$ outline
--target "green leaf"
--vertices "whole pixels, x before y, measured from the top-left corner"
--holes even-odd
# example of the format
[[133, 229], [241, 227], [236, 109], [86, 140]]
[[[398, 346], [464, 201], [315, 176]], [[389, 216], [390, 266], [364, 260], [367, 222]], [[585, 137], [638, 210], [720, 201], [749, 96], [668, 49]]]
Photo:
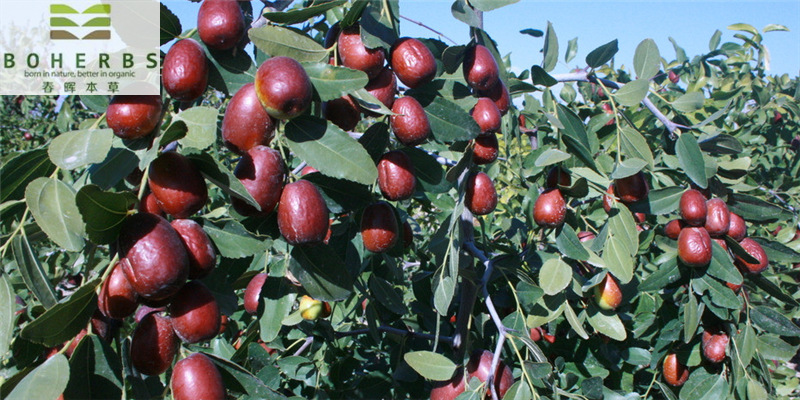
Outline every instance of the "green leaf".
[[585, 330], [581, 322], [578, 318], [571, 306], [568, 303], [564, 308], [564, 312], [567, 320], [570, 325], [575, 332], [579, 336], [584, 339], [589, 340], [589, 335]]
[[630, 107], [637, 105], [644, 99], [648, 92], [649, 86], [649, 79], [641, 78], [628, 83], [614, 93], [613, 95], [619, 104]]
[[38, 224], [51, 240], [63, 248], [70, 251], [80, 251], [83, 247], [84, 224], [75, 202], [75, 193], [72, 188], [60, 180], [48, 178], [38, 178], [28, 185], [25, 192], [26, 203]]
[[688, 113], [701, 109], [703, 107], [705, 99], [701, 92], [691, 92], [683, 95], [672, 102], [671, 104], [676, 110], [681, 112]]
[[97, 296], [95, 291], [99, 278], [83, 285], [66, 300], [53, 306], [23, 328], [20, 334], [21, 337], [35, 343], [41, 344], [47, 347], [54, 347], [76, 336], [86, 326], [97, 306]]
[[685, 188], [674, 186], [650, 191], [646, 199], [630, 205], [630, 209], [635, 212], [644, 212], [648, 214], [661, 215], [669, 214], [677, 210], [680, 200]]
[[554, 86], [559, 82], [547, 73], [542, 67], [535, 65], [531, 67], [531, 77], [533, 85], [541, 85], [549, 87]]
[[624, 126], [621, 130], [620, 141], [621, 139], [621, 150], [625, 156], [633, 158], [639, 158], [646, 161], [648, 165], [653, 166], [654, 162], [654, 157], [646, 139], [638, 131], [627, 126]]
[[15, 304], [15, 293], [8, 279], [7, 275], [0, 275], [0, 358], [5, 359], [12, 339], [14, 330]]
[[340, 23], [341, 28], [344, 29], [350, 27], [360, 19], [363, 12], [370, 0], [354, 0], [352, 7], [348, 11], [343, 18]]
[[798, 351], [798, 346], [793, 346], [787, 343], [779, 337], [771, 335], [761, 335], [754, 340], [759, 356], [763, 357], [769, 360], [773, 360], [785, 362], [789, 362]]
[[709, 51], [713, 51], [716, 50], [719, 45], [721, 37], [721, 33], [722, 34], [720, 30], [716, 30], [712, 36], [709, 42]]
[[415, 176], [419, 187], [426, 192], [435, 193], [445, 193], [454, 185], [448, 182], [442, 165], [438, 163], [434, 157], [419, 148], [413, 147], [403, 147], [401, 150], [409, 156], [414, 167]]
[[245, 258], [259, 253], [265, 250], [268, 245], [268, 243], [253, 237], [239, 223], [231, 221], [227, 223], [223, 230], [211, 224], [205, 224], [204, 229], [208, 236], [213, 241], [221, 256], [227, 258]]
[[455, 103], [442, 97], [435, 97], [432, 102], [424, 107], [430, 123], [432, 133], [436, 140], [440, 142], [449, 143], [457, 141], [464, 141], [473, 139], [479, 135], [480, 129], [472, 116]]
[[453, 277], [447, 276], [442, 277], [437, 274], [434, 279], [433, 285], [434, 289], [434, 305], [437, 311], [441, 315], [447, 315], [449, 306], [455, 293], [456, 282]]
[[621, 240], [620, 244], [629, 250], [629, 255], [632, 256], [636, 255], [639, 244], [639, 236], [633, 216], [627, 207], [623, 207], [618, 202], [617, 205], [612, 209], [608, 223], [608, 231], [611, 236], [618, 236]]
[[139, 165], [139, 159], [136, 153], [126, 148], [116, 147], [112, 147], [107, 156], [101, 163], [92, 164], [88, 169], [89, 178], [89, 182], [97, 185], [104, 189], [108, 189], [114, 186], [133, 171]]
[[584, 261], [589, 259], [589, 252], [584, 248], [573, 228], [569, 225], [565, 224], [561, 229], [561, 231], [556, 239], [556, 245], [560, 252], [564, 255], [575, 260]]
[[48, 149], [49, 156], [53, 163], [66, 170], [73, 170], [91, 164], [101, 162], [105, 159], [112, 145], [112, 141], [114, 137], [111, 129], [91, 129], [66, 132], [54, 138]]
[[314, 117], [301, 116], [293, 119], [286, 125], [285, 134], [290, 149], [299, 157], [325, 175], [336, 178], [344, 179], [367, 185], [373, 184], [377, 178], [377, 169], [370, 155], [358, 142], [343, 131], [328, 121]]
[[296, 24], [310, 19], [323, 14], [327, 11], [343, 5], [347, 3], [347, 0], [334, 0], [332, 1], [313, 5], [309, 7], [293, 9], [288, 11], [280, 12], [264, 12], [263, 16], [273, 23], [284, 24]]
[[569, 159], [571, 155], [555, 148], [551, 148], [546, 150], [539, 155], [534, 163], [535, 167], [543, 167], [558, 163]]
[[66, 357], [62, 354], [56, 354], [31, 371], [22, 379], [5, 399], [10, 400], [49, 399], [54, 399], [60, 396], [66, 387], [70, 374], [70, 368]]
[[622, 283], [627, 283], [632, 280], [634, 267], [634, 261], [630, 253], [628, 246], [621, 237], [611, 234], [606, 240], [602, 257], [607, 269]]
[[268, 25], [258, 28], [252, 28], [248, 30], [248, 36], [257, 48], [272, 57], [283, 56], [291, 57], [300, 62], [321, 62], [327, 58], [328, 52], [318, 43], [306, 35], [295, 30], [272, 25]]
[[294, 305], [297, 295], [291, 282], [285, 278], [268, 277], [262, 287], [259, 303], [263, 303], [263, 309], [259, 307], [260, 314], [259, 321], [259, 334], [261, 340], [268, 343], [276, 339], [280, 333], [283, 321], [291, 312]]
[[359, 22], [362, 41], [367, 48], [374, 49], [380, 47], [388, 51], [398, 38], [399, 24], [399, 1], [370, 1], [362, 14]]
[[743, 146], [739, 140], [732, 136], [724, 134], [719, 134], [704, 140], [699, 143], [701, 150], [712, 154], [727, 155], [725, 154], [735, 155], [743, 152]]
[[324, 301], [337, 301], [345, 299], [352, 292], [353, 280], [348, 271], [346, 266], [339, 256], [327, 245], [319, 245], [312, 247], [306, 247], [298, 246], [294, 247], [291, 253], [291, 262], [288, 268], [300, 282], [309, 295], [316, 299]]
[[708, 188], [708, 179], [706, 175], [705, 163], [700, 149], [696, 139], [692, 134], [687, 132], [681, 135], [676, 144], [675, 150], [681, 167], [690, 179], [701, 188]]
[[387, 281], [374, 275], [370, 276], [368, 284], [373, 297], [385, 307], [392, 312], [399, 315], [403, 315], [408, 311], [403, 302], [403, 296]]
[[786, 31], [786, 32], [790, 31], [790, 29], [783, 25], [777, 24], [767, 24], [763, 29], [764, 33], [768, 32], [777, 31]]
[[259, 379], [248, 371], [237, 364], [224, 358], [208, 353], [203, 354], [207, 356], [216, 364], [217, 368], [222, 376], [225, 387], [237, 391], [246, 393], [252, 398], [271, 400], [285, 399], [285, 397], [277, 393], [272, 389], [268, 387]]
[[785, 292], [778, 286], [762, 274], [755, 274], [748, 277], [750, 282], [762, 290], [767, 294], [782, 302], [793, 307], [798, 307], [800, 304], [789, 294]]
[[644, 169], [648, 164], [647, 162], [641, 159], [637, 158], [628, 158], [620, 163], [616, 164], [614, 170], [611, 175], [611, 179], [621, 179], [635, 174]]
[[553, 27], [552, 23], [548, 21], [543, 52], [544, 58], [542, 64], [542, 68], [545, 72], [549, 72], [553, 70], [557, 64], [558, 61], [559, 49], [558, 39]]
[[182, 112], [174, 118], [184, 122], [187, 127], [187, 135], [178, 141], [184, 146], [202, 150], [214, 144], [216, 140], [217, 121], [219, 112], [216, 108], [205, 106], [196, 106]]
[[649, 79], [656, 75], [660, 69], [661, 57], [657, 46], [654, 40], [648, 38], [641, 42], [637, 47], [634, 56], [634, 69], [639, 79]]
[[611, 60], [618, 51], [618, 40], [614, 38], [614, 40], [603, 45], [595, 49], [588, 54], [586, 58], [586, 62], [590, 67], [595, 68], [599, 67]]
[[4, 163], [0, 169], [0, 203], [4, 203], [9, 200], [14, 200], [23, 199], [26, 188], [29, 183], [38, 178], [49, 176], [55, 171], [56, 167], [50, 160], [46, 149], [38, 149], [19, 154], [15, 157]]
[[392, 111], [386, 107], [383, 103], [363, 88], [351, 93], [352, 97], [361, 108], [368, 112], [375, 113], [382, 115], [393, 115]]
[[713, 400], [725, 398], [728, 391], [728, 387], [727, 382], [722, 374], [711, 374], [702, 368], [698, 368], [693, 371], [681, 390], [680, 395], [680, 400]]
[[403, 358], [409, 366], [426, 379], [437, 381], [445, 381], [450, 379], [455, 372], [456, 366], [451, 360], [440, 354], [428, 351], [409, 352], [404, 354]]
[[389, 126], [382, 122], [378, 122], [371, 125], [357, 141], [365, 148], [372, 158], [375, 163], [379, 161], [389, 143]]
[[159, 146], [163, 147], [174, 141], [179, 140], [185, 137], [188, 131], [188, 127], [184, 121], [177, 119], [175, 119], [169, 126], [168, 128], [164, 130], [159, 140]]
[[520, 30], [520, 33], [532, 36], [533, 37], [542, 37], [544, 34], [544, 32], [540, 30], [536, 29], [527, 28], [527, 29]]
[[794, 215], [786, 209], [753, 196], [739, 193], [731, 193], [728, 198], [728, 207], [730, 211], [736, 213], [746, 220], [760, 222], [780, 220], [790, 220]]
[[754, 324], [765, 331], [778, 335], [788, 337], [800, 337], [800, 328], [788, 318], [776, 310], [766, 306], [757, 306], [751, 309], [750, 316]]
[[85, 336], [78, 345], [70, 359], [70, 375], [68, 384], [64, 392], [65, 399], [82, 398], [88, 399], [99, 398], [120, 398], [122, 394], [122, 373], [120, 359], [110, 345], [93, 334]]
[[[700, 316], [702, 313], [702, 308], [699, 308], [696, 297], [690, 293], [688, 294], [689, 299], [684, 307], [684, 316], [683, 320], [684, 326], [684, 342], [689, 343], [693, 338], [700, 321]], [[704, 306], [702, 303], [700, 307]]]
[[708, 291], [711, 301], [718, 306], [730, 309], [740, 309], [742, 305], [740, 297], [735, 294], [731, 289], [707, 275], [703, 275], [702, 277], [694, 279], [693, 282], [699, 286], [697, 287], [705, 287]]
[[46, 309], [50, 309], [57, 304], [57, 300], [55, 292], [45, 271], [31, 248], [27, 238], [23, 235], [17, 235], [12, 240], [12, 251], [19, 271], [26, 286]]
[[627, 333], [622, 322], [617, 314], [613, 314], [607, 315], [600, 311], [594, 304], [594, 302], [590, 302], [588, 310], [588, 321], [590, 324], [596, 331], [605, 335], [612, 339], [619, 341], [624, 341], [627, 337]]
[[638, 286], [638, 290], [642, 292], [648, 292], [657, 291], [680, 279], [680, 271], [678, 267], [677, 260], [674, 258], [662, 263], [656, 271], [650, 275]]
[[741, 31], [750, 33], [754, 35], [758, 35], [758, 30], [752, 26], [748, 24], [742, 23], [736, 23], [738, 24], [733, 24], [728, 26], [727, 29], [737, 31]]
[[[208, 85], [217, 89], [228, 95], [233, 94], [239, 90], [245, 85], [254, 81], [257, 69], [256, 65], [246, 51], [236, 50], [214, 50], [204, 46], [207, 57], [210, 62]], [[201, 40], [193, 35], [193, 37], [202, 43]]]
[[715, 277], [725, 282], [728, 282], [734, 284], [741, 284], [743, 281], [742, 275], [734, 265], [730, 258], [727, 251], [718, 244], [712, 241], [712, 259], [706, 272], [710, 275]]
[[596, 169], [594, 158], [591, 152], [591, 146], [584, 125], [576, 114], [568, 108], [559, 104], [557, 109], [558, 119], [564, 126], [562, 139], [569, 150], [585, 164], [591, 168]]
[[345, 212], [356, 211], [367, 206], [372, 202], [370, 188], [361, 184], [341, 179], [331, 178], [319, 173], [313, 173], [307, 175], [303, 178], [315, 184], [320, 191], [330, 212], [336, 214], [340, 214]]
[[233, 173], [220, 163], [217, 159], [207, 152], [196, 149], [186, 149], [183, 153], [200, 171], [203, 176], [208, 180], [228, 194], [243, 200], [260, 211], [260, 207], [238, 178]]
[[455, 0], [451, 8], [451, 12], [454, 17], [458, 20], [463, 22], [472, 27], [480, 27], [482, 24], [482, 18], [478, 16], [476, 11], [470, 6], [467, 0]]
[[487, 12], [502, 7], [519, 2], [521, 0], [470, 0], [470, 4], [476, 9], [480, 11]]
[[552, 296], [561, 292], [568, 286], [572, 279], [572, 271], [568, 264], [566, 264], [561, 258], [551, 258], [544, 263], [539, 273], [539, 286], [544, 290], [545, 294]]
[[131, 207], [137, 202], [136, 196], [130, 192], [105, 192], [96, 185], [88, 185], [81, 188], [76, 195], [76, 204], [86, 224], [86, 231], [91, 241], [97, 244], [109, 244], [114, 242], [118, 236], [121, 225]]
[[569, 63], [577, 54], [578, 50], [578, 39], [577, 37], [572, 39], [568, 42], [567, 52], [566, 50], [565, 59], [565, 63]]
[[163, 45], [167, 43], [180, 35], [182, 31], [181, 23], [177, 16], [163, 3], [160, 3], [160, 45]]
[[363, 88], [368, 83], [368, 77], [364, 72], [343, 67], [334, 66], [324, 63], [309, 63], [307, 62], [302, 64], [312, 82], [322, 101], [327, 101], [339, 98], [350, 92]]

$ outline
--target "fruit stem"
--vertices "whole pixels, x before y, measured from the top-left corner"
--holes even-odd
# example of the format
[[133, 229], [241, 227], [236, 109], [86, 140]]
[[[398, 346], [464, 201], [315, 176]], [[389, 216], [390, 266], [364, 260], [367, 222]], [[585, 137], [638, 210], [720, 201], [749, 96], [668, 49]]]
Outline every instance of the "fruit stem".
[[150, 165], [148, 164], [143, 172], [142, 178], [140, 182], [140, 185], [137, 197], [140, 203], [143, 199], [146, 187], [148, 186], [149, 172]]
[[100, 280], [100, 284], [97, 285], [96, 290], [98, 294], [102, 290], [103, 284], [113, 270], [114, 267], [119, 260], [119, 255], [120, 254], [116, 253], [110, 262], [106, 267], [106, 269], [103, 273]]

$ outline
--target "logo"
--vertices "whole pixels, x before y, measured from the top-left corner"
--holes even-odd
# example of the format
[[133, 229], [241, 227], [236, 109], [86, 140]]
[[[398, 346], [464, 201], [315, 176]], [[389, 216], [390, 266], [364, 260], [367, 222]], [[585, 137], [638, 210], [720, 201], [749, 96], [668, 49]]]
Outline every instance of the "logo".
[[[50, 4], [50, 39], [55, 40], [107, 40], [111, 38], [111, 17], [110, 19], [111, 8], [111, 4], [95, 4], [85, 9], [82, 13], [70, 6], [65, 4]], [[84, 23], [80, 24], [81, 21], [85, 21]]]

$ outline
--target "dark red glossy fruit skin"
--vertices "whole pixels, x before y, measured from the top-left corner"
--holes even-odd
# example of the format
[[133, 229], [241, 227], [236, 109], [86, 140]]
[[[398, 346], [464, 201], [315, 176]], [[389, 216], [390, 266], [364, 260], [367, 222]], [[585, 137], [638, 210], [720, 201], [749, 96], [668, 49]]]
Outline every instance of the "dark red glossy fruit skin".
[[582, 232], [578, 232], [577, 236], [581, 242], [585, 242], [596, 238], [596, 236], [593, 232], [585, 231], [580, 231]]
[[726, 282], [726, 286], [728, 287], [735, 292], [737, 292], [737, 294], [743, 285], [744, 284], [735, 284], [728, 282]]
[[365, 72], [371, 80], [379, 73], [385, 62], [385, 55], [383, 49], [379, 48], [375, 49], [367, 49], [361, 39], [360, 28], [357, 24], [341, 31], [338, 40], [338, 53], [343, 66]]
[[320, 172], [317, 169], [308, 165], [301, 170], [301, 171], [300, 175], [303, 176], [308, 174]]
[[141, 212], [145, 212], [155, 214], [163, 217], [166, 215], [161, 209], [156, 198], [153, 193], [148, 190], [148, 191], [140, 202], [138, 210]]
[[415, 88], [428, 82], [432, 81], [435, 76], [437, 68], [435, 59], [431, 51], [420, 41], [416, 39], [407, 37], [398, 39], [393, 45], [390, 52], [391, 64], [393, 70], [399, 79], [409, 88]]
[[481, 135], [487, 135], [498, 132], [501, 126], [501, 114], [499, 110], [492, 100], [487, 97], [480, 97], [471, 111], [471, 115], [480, 128], [481, 130]]
[[447, 381], [440, 381], [434, 382], [434, 386], [430, 394], [430, 400], [453, 400], [465, 391], [466, 385], [464, 377], [464, 369], [459, 368], [451, 379]]
[[403, 244], [404, 248], [408, 248], [412, 246], [414, 237], [412, 228], [409, 222], [405, 220], [403, 227]]
[[665, 358], [663, 364], [663, 371], [664, 379], [669, 385], [678, 387], [683, 385], [688, 380], [689, 374], [688, 368], [679, 361], [676, 354], [670, 352]]
[[497, 63], [490, 51], [484, 45], [476, 45], [470, 48], [465, 52], [463, 64], [464, 77], [470, 87], [477, 90], [488, 90], [498, 83], [499, 79], [499, 68]]
[[162, 111], [162, 100], [160, 95], [121, 95], [113, 97], [106, 111], [106, 122], [116, 136], [125, 139], [137, 139], [148, 135], [153, 132], [160, 122]]
[[198, 168], [186, 157], [176, 152], [172, 151], [163, 153], [151, 163], [149, 171], [149, 178], [148, 182], [150, 190], [155, 196], [161, 210], [177, 218], [187, 218], [199, 211], [208, 202], [208, 190], [205, 181]]
[[286, 175], [281, 154], [277, 151], [268, 147], [259, 145], [251, 149], [241, 158], [234, 171], [234, 175], [238, 178], [261, 208], [261, 212], [236, 196], [231, 198], [231, 204], [238, 213], [245, 216], [266, 216], [274, 210], [280, 199]]
[[266, 273], [259, 273], [252, 278], [245, 289], [244, 300], [244, 309], [250, 314], [255, 314], [258, 308], [259, 300], [261, 296], [261, 290], [268, 276]]
[[388, 108], [392, 110], [397, 94], [397, 80], [392, 70], [388, 66], [381, 69], [377, 76], [369, 81], [365, 87], [366, 91], [375, 97]]
[[648, 196], [649, 188], [644, 173], [641, 171], [628, 177], [619, 179], [615, 181], [615, 191], [618, 198], [624, 203], [633, 203], [643, 199]]
[[677, 84], [680, 80], [680, 78], [674, 71], [670, 70], [668, 74], [668, 77], [670, 81], [674, 84]]
[[159, 375], [164, 372], [171, 366], [179, 347], [179, 341], [173, 330], [170, 318], [154, 313], [149, 313], [138, 324], [132, 336], [130, 352], [132, 365], [141, 373], [147, 375]]
[[120, 264], [131, 285], [139, 296], [156, 301], [165, 299], [174, 294], [184, 285], [189, 273], [189, 259], [179, 235], [164, 218], [150, 213], [138, 213], [129, 217], [123, 222], [117, 242], [117, 247], [120, 258]]
[[303, 113], [311, 105], [313, 93], [313, 87], [310, 79], [300, 63], [289, 57], [280, 56], [271, 58], [263, 62], [257, 71], [255, 79], [255, 88], [258, 98], [268, 114], [274, 118], [284, 120], [293, 118]]
[[664, 232], [667, 237], [674, 240], [677, 240], [679, 236], [681, 230], [685, 227], [685, 223], [681, 220], [675, 219], [666, 224], [664, 228]]
[[687, 225], [694, 226], [703, 226], [705, 223], [707, 215], [707, 206], [706, 199], [700, 191], [693, 189], [691, 189], [684, 192], [680, 200], [679, 208], [682, 219]]
[[365, 248], [371, 252], [376, 253], [382, 253], [388, 251], [396, 244], [399, 237], [398, 226], [397, 220], [393, 209], [388, 203], [380, 202], [369, 206], [364, 210], [361, 222], [361, 228], [362, 240]]
[[389, 200], [398, 201], [407, 199], [413, 196], [416, 186], [416, 179], [414, 173], [414, 166], [409, 156], [405, 153], [398, 150], [394, 150], [383, 155], [377, 165], [378, 173], [378, 185], [384, 197]]
[[200, 399], [209, 400], [224, 400], [226, 397], [226, 391], [222, 380], [222, 376], [211, 359], [200, 353], [194, 353], [177, 362], [173, 369], [170, 383], [172, 394], [174, 400], [196, 400]]
[[764, 271], [769, 266], [769, 261], [765, 251], [759, 243], [750, 238], [745, 238], [739, 243], [746, 252], [754, 257], [760, 262], [756, 263], [748, 263], [739, 256], [735, 254], [735, 263], [742, 271], [754, 274], [758, 274]]
[[[643, 224], [646, 220], [646, 214], [644, 213], [638, 212], [634, 212], [633, 215], [634, 221], [638, 224]], [[637, 230], [638, 228], [640, 232], [643, 230], [639, 229], [641, 226], [639, 225], [637, 225]]]
[[[487, 350], [475, 350], [472, 354], [466, 368], [467, 372], [470, 377], [476, 377], [482, 382], [486, 382], [491, 368], [493, 353]], [[501, 361], [498, 365], [494, 375], [494, 385], [498, 395], [498, 398], [502, 398], [513, 383], [513, 376], [510, 369]]]
[[724, 332], [717, 330], [713, 331], [705, 330], [702, 336], [702, 348], [703, 356], [709, 361], [713, 363], [720, 363], [725, 359], [727, 346], [729, 341], [729, 336]]
[[559, 166], [554, 166], [549, 170], [546, 179], [545, 188], [555, 188], [559, 186], [569, 187], [572, 184], [571, 177], [567, 171], [563, 168]]
[[474, 215], [485, 215], [491, 213], [496, 207], [498, 199], [496, 190], [490, 177], [485, 172], [478, 172], [469, 176], [466, 184], [465, 193], [465, 205]]
[[730, 214], [730, 221], [728, 233], [729, 236], [738, 242], [741, 242], [747, 235], [746, 227], [746, 223], [742, 217], [732, 212]]
[[218, 334], [220, 327], [220, 311], [217, 303], [211, 291], [199, 280], [189, 282], [176, 294], [168, 308], [172, 322], [173, 331], [184, 343], [194, 343], [209, 340]]
[[614, 183], [611, 183], [604, 194], [602, 200], [603, 209], [608, 213], [612, 208], [615, 201], [616, 194], [615, 191], [615, 187]]
[[172, 98], [182, 101], [193, 101], [202, 95], [207, 87], [209, 67], [205, 52], [199, 43], [190, 38], [177, 41], [169, 50], [165, 56], [162, 66], [162, 82], [165, 90]]
[[712, 238], [712, 241], [716, 242], [718, 244], [726, 251], [729, 249], [725, 240], [721, 238]]
[[595, 287], [595, 299], [599, 307], [606, 310], [613, 310], [620, 306], [623, 298], [620, 288], [615, 278], [611, 274], [607, 274], [601, 282], [600, 284]]
[[392, 112], [396, 114], [390, 117], [391, 128], [399, 142], [407, 146], [415, 146], [425, 141], [431, 132], [430, 124], [427, 115], [419, 102], [414, 98], [410, 96], [405, 96], [396, 100], [392, 108]]
[[329, 225], [329, 214], [327, 206], [317, 187], [309, 181], [300, 180], [286, 185], [281, 196], [278, 211], [278, 224], [280, 232], [289, 244], [296, 245], [317, 244], [323, 241], [327, 233]]
[[205, 232], [200, 224], [190, 219], [176, 219], [171, 222], [171, 225], [179, 235], [186, 249], [190, 264], [189, 279], [195, 279], [202, 278], [210, 274], [216, 264], [216, 251], [210, 239]]
[[92, 326], [93, 333], [105, 341], [110, 343], [115, 336], [121, 324], [121, 321], [105, 316], [99, 309], [94, 311], [90, 322]]
[[564, 198], [559, 189], [548, 189], [539, 195], [534, 204], [534, 220], [539, 226], [549, 228], [555, 228], [563, 224], [566, 216], [566, 203]]
[[112, 271], [106, 279], [98, 296], [98, 308], [102, 314], [110, 318], [119, 319], [123, 319], [133, 314], [136, 310], [138, 306], [138, 296], [128, 280], [118, 261], [113, 267]]
[[200, 38], [209, 48], [217, 50], [228, 50], [236, 46], [241, 40], [245, 33], [245, 20], [241, 9], [237, 1], [227, 0], [204, 0], [198, 12], [197, 25], [197, 30]]
[[707, 201], [707, 215], [706, 217], [705, 228], [712, 237], [721, 237], [728, 233], [730, 225], [730, 213], [727, 206], [724, 201], [718, 198], [715, 198]]
[[473, 154], [473, 162], [477, 165], [483, 165], [491, 163], [497, 159], [499, 151], [499, 143], [496, 134], [493, 133], [485, 136], [479, 136], [474, 139]]
[[710, 261], [712, 257], [711, 239], [707, 232], [704, 228], [692, 227], [687, 227], [681, 230], [678, 239], [678, 254], [681, 261], [686, 265], [692, 267], [701, 267], [707, 265]]
[[340, 128], [345, 131], [352, 131], [361, 119], [360, 108], [350, 95], [345, 95], [345, 96], [323, 103], [323, 116]]
[[485, 91], [478, 91], [478, 97], [488, 97], [493, 101], [502, 115], [505, 115], [509, 109], [511, 102], [510, 94], [506, 86], [503, 82], [498, 80], [498, 83]]
[[222, 123], [221, 132], [226, 147], [237, 154], [243, 155], [250, 149], [258, 145], [268, 146], [273, 139], [276, 126], [276, 122], [266, 111], [259, 100], [253, 83], [248, 83], [236, 92], [229, 102]]

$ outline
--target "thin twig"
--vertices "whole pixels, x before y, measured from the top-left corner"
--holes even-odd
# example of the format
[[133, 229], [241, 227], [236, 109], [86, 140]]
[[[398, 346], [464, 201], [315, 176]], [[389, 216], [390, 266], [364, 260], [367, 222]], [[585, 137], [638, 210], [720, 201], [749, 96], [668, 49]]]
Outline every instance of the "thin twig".
[[305, 340], [304, 344], [292, 355], [297, 356], [298, 356], [303, 353], [306, 349], [312, 345], [314, 341], [314, 336], [310, 336], [305, 339]]
[[[429, 334], [391, 327], [384, 325], [380, 325], [377, 330], [387, 333], [402, 336], [408, 336], [432, 341], [437, 340], [437, 336]], [[358, 329], [358, 330], [335, 332], [336, 337], [338, 338], [361, 335], [369, 333], [369, 329]], [[448, 336], [439, 336], [438, 339], [442, 341], [452, 343], [453, 338]]]
[[453, 45], [457, 45], [457, 42], [456, 42], [442, 33], [428, 26], [421, 22], [414, 20], [400, 14], [400, 18], [404, 19], [410, 22], [418, 25], [431, 31], [436, 34], [452, 43]]

